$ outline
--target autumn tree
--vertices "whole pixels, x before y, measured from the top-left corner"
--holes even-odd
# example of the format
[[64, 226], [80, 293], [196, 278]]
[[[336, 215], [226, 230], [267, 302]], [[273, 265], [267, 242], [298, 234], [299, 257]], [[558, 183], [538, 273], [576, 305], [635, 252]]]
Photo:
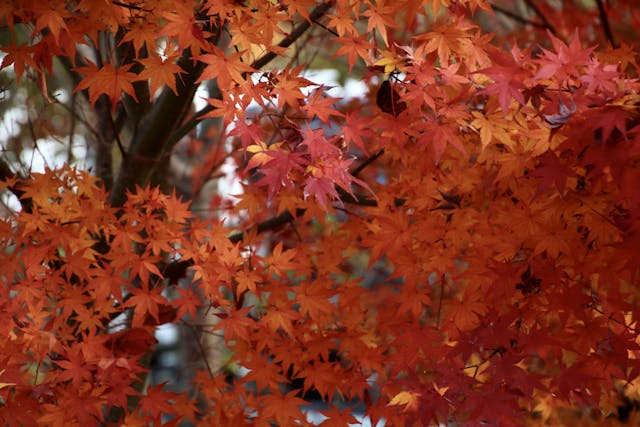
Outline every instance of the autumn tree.
[[[122, 0], [19, 0], [0, 3], [4, 132], [1, 172], [4, 207], [0, 238], [0, 421], [7, 426], [140, 425], [284, 426], [309, 424], [305, 408], [312, 394], [324, 400], [324, 426], [345, 426], [356, 422], [354, 402], [373, 421], [395, 426], [458, 425], [599, 425], [640, 418], [633, 409], [639, 382], [640, 191], [640, 102], [637, 55], [640, 15], [634, 1], [340, 0]], [[157, 326], [167, 323], [182, 325], [204, 336], [216, 336], [230, 353], [227, 365], [243, 368], [232, 377], [213, 366], [201, 348], [202, 362], [180, 392], [148, 380]], [[359, 79], [367, 89], [363, 96], [339, 99], [328, 85], [305, 73], [311, 65], [338, 67], [342, 76]], [[47, 140], [66, 153], [66, 164], [35, 173], [31, 168]], [[223, 175], [239, 180], [242, 189], [232, 199], [204, 190]]]

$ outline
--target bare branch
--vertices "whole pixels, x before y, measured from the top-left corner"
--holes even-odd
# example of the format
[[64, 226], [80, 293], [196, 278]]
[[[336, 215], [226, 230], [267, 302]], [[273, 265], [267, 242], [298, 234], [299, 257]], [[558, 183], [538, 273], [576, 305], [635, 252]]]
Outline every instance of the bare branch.
[[359, 166], [354, 169], [351, 173], [354, 177], [357, 177], [360, 173], [363, 170], [380, 157], [384, 154], [384, 149], [380, 149], [379, 151], [370, 156], [362, 162]]

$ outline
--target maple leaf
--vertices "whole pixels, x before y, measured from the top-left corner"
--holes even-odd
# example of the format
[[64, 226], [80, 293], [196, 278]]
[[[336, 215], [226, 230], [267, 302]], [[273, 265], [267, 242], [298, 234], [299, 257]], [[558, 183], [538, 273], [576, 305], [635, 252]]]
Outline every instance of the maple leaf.
[[134, 64], [127, 64], [115, 69], [112, 64], [106, 63], [103, 67], [99, 68], [91, 62], [88, 67], [81, 67], [74, 69], [79, 73], [85, 75], [74, 91], [83, 90], [88, 90], [91, 104], [95, 106], [99, 96], [103, 94], [107, 95], [111, 102], [112, 111], [115, 111], [116, 106], [123, 92], [129, 95], [137, 102], [137, 98], [132, 84], [138, 77], [137, 75], [128, 71]]
[[550, 32], [548, 34], [556, 53], [542, 48], [543, 52], [536, 62], [540, 64], [540, 68], [534, 77], [536, 79], [546, 79], [554, 77], [560, 81], [570, 76], [576, 76], [581, 74], [580, 68], [589, 65], [590, 61], [590, 56], [594, 48], [582, 48], [577, 28], [568, 46]]
[[[17, 384], [13, 383], [0, 382], [0, 390], [2, 390], [4, 388], [14, 386]], [[0, 369], [0, 376], [1, 376], [5, 373], [6, 369], [2, 369], [1, 371]]]
[[466, 151], [458, 135], [450, 125], [437, 124], [432, 121], [425, 126], [425, 131], [422, 136], [418, 140], [420, 144], [429, 144], [433, 146], [435, 153], [435, 163], [439, 162], [444, 152], [447, 145], [452, 145], [462, 153], [466, 155]]
[[474, 118], [470, 125], [479, 130], [479, 132], [482, 145], [482, 150], [486, 149], [494, 139], [503, 144], [510, 141], [510, 137], [508, 133], [508, 126], [506, 126], [507, 122], [503, 120], [499, 120], [495, 115], [488, 116], [479, 112], [472, 112]]
[[614, 129], [619, 131], [623, 135], [627, 135], [627, 122], [629, 121], [630, 117], [629, 113], [622, 106], [615, 106], [611, 106], [595, 107], [587, 110], [585, 113], [586, 125], [594, 131], [599, 130], [602, 132], [602, 141], [609, 141], [612, 133]]
[[350, 11], [344, 10], [340, 10], [342, 6], [339, 6], [337, 12], [339, 13], [331, 14], [326, 15], [329, 21], [328, 26], [335, 28], [336, 31], [341, 39], [345, 34], [352, 35], [357, 34], [358, 32], [354, 24], [354, 20]]
[[71, 380], [74, 387], [79, 388], [84, 382], [92, 379], [93, 375], [92, 369], [90, 369], [90, 365], [81, 357], [75, 353], [69, 352], [67, 355], [67, 360], [60, 360], [56, 362], [56, 365], [60, 367], [64, 371], [57, 375], [58, 380], [63, 381]]
[[99, 389], [93, 390], [88, 389], [87, 384], [79, 390], [75, 399], [66, 398], [63, 405], [59, 403], [55, 405], [47, 403], [43, 404], [44, 414], [38, 418], [38, 422], [43, 424], [50, 425], [55, 427], [68, 425], [68, 420], [74, 420], [79, 423], [90, 424], [92, 420], [100, 417], [102, 400], [99, 396]]
[[539, 254], [545, 251], [551, 258], [556, 259], [562, 254], [571, 254], [571, 249], [570, 245], [561, 233], [555, 232], [551, 229], [547, 229], [540, 237], [534, 249], [534, 254]]
[[590, 58], [590, 61], [585, 73], [578, 78], [587, 85], [587, 90], [594, 93], [601, 92], [607, 94], [613, 94], [617, 91], [616, 83], [621, 77], [617, 64], [615, 65], [612, 64], [608, 65], [602, 64], [595, 58]]
[[323, 209], [326, 209], [326, 204], [328, 199], [335, 200], [339, 199], [339, 195], [336, 186], [341, 188], [345, 192], [355, 199], [356, 197], [351, 188], [352, 183], [359, 185], [371, 193], [373, 193], [366, 183], [354, 177], [348, 173], [349, 164], [353, 163], [351, 159], [331, 159], [327, 158], [307, 167], [306, 173], [307, 173], [304, 183], [304, 193], [305, 199], [312, 196], [318, 201]]
[[264, 261], [270, 272], [282, 276], [286, 275], [287, 271], [294, 270], [297, 265], [294, 260], [298, 251], [294, 249], [283, 250], [283, 243], [279, 242], [272, 250], [272, 252]]
[[357, 423], [358, 421], [353, 415], [350, 409], [338, 410], [340, 409], [332, 408], [326, 411], [322, 411], [322, 414], [328, 418], [318, 425], [321, 427], [342, 427]]
[[344, 138], [346, 142], [355, 144], [358, 149], [360, 149], [363, 153], [368, 154], [367, 148], [365, 144], [365, 138], [372, 136], [370, 125], [368, 118], [361, 116], [354, 112], [350, 112], [345, 115], [345, 121], [342, 128], [343, 130]]
[[403, 391], [396, 394], [387, 404], [389, 406], [400, 405], [404, 405], [404, 410], [407, 411], [417, 410], [419, 401], [420, 394], [415, 392]]
[[397, 70], [403, 71], [404, 67], [404, 58], [398, 56], [395, 50], [385, 50], [381, 52], [381, 58], [377, 60], [374, 64], [375, 67], [382, 67], [384, 71], [385, 75], [390, 74]]
[[396, 90], [393, 87], [389, 80], [382, 81], [382, 83], [376, 95], [376, 104], [384, 113], [392, 114], [395, 118], [404, 111], [408, 107], [404, 101], [400, 101], [400, 96]]
[[256, 356], [247, 360], [247, 367], [249, 371], [243, 379], [246, 383], [255, 382], [257, 390], [263, 390], [278, 387], [278, 385], [286, 382], [287, 380], [285, 376], [282, 372], [282, 368], [272, 360], [268, 361], [264, 357]]
[[302, 399], [294, 396], [299, 392], [296, 389], [286, 394], [274, 394], [265, 396], [264, 402], [265, 406], [263, 410], [263, 414], [265, 417], [274, 419], [277, 424], [283, 426], [292, 424], [297, 420], [303, 419], [305, 418], [300, 409], [300, 406], [308, 403]]
[[170, 198], [166, 201], [164, 207], [167, 219], [170, 222], [180, 224], [186, 224], [189, 219], [193, 218], [193, 213], [189, 209], [189, 204], [182, 201], [176, 194], [175, 188]]
[[260, 276], [254, 272], [241, 270], [236, 273], [235, 277], [234, 277], [238, 284], [237, 291], [238, 294], [241, 294], [246, 291], [250, 291], [254, 293], [257, 291], [257, 285], [260, 281]]
[[382, 38], [385, 46], [389, 46], [387, 35], [387, 28], [396, 28], [396, 25], [392, 18], [394, 10], [394, 8], [390, 6], [383, 6], [378, 9], [374, 7], [367, 9], [362, 15], [367, 17], [367, 31], [378, 30], [378, 32]]
[[370, 43], [366, 41], [364, 36], [355, 39], [351, 38], [336, 38], [335, 40], [340, 46], [333, 56], [335, 57], [343, 55], [347, 55], [347, 62], [349, 67], [349, 71], [351, 71], [357, 62], [358, 58], [362, 58], [366, 63], [369, 60], [371, 47]]
[[[209, 117], [214, 118], [223, 117], [225, 125], [233, 121], [238, 111], [235, 103], [233, 100], [227, 99], [222, 100], [215, 98], [204, 98], [211, 107], [213, 107], [213, 110], [202, 117]], [[260, 137], [255, 139], [256, 142], [260, 140]], [[242, 132], [235, 129], [233, 129], [237, 132]]]
[[214, 328], [214, 330], [218, 330], [223, 329], [225, 340], [234, 340], [239, 338], [249, 342], [250, 338], [250, 333], [256, 326], [254, 321], [248, 315], [252, 308], [248, 307], [238, 310], [234, 310], [228, 315], [222, 313], [216, 315], [222, 319]]
[[403, 299], [397, 309], [399, 313], [403, 313], [410, 312], [415, 318], [419, 317], [425, 307], [431, 307], [431, 299], [428, 294], [415, 287], [417, 286], [407, 284], [407, 288]]
[[253, 68], [242, 61], [242, 53], [240, 52], [228, 55], [218, 48], [215, 47], [210, 50], [211, 53], [200, 55], [195, 58], [207, 65], [202, 74], [198, 80], [200, 82], [211, 79], [217, 79], [218, 86], [222, 88], [226, 88], [230, 87], [234, 84], [245, 84], [244, 73], [253, 72]]
[[462, 84], [470, 83], [469, 79], [463, 75], [459, 75], [460, 67], [461, 63], [454, 63], [456, 64], [451, 64], [446, 67], [440, 70], [442, 77], [443, 82], [450, 85], [455, 89], [460, 90]]
[[478, 92], [478, 94], [497, 94], [499, 104], [505, 116], [509, 110], [509, 106], [513, 98], [521, 105], [525, 105], [525, 98], [523, 94], [525, 87], [523, 81], [524, 73], [518, 68], [514, 68], [500, 67], [496, 66], [482, 70], [481, 72], [492, 78], [494, 82]]
[[307, 162], [304, 153], [296, 152], [291, 152], [285, 149], [280, 149], [278, 144], [274, 144], [265, 149], [266, 145], [262, 143], [247, 148], [247, 151], [254, 153], [249, 162], [247, 168], [249, 169], [259, 165], [262, 166], [259, 170], [262, 175], [257, 184], [268, 186], [268, 198], [272, 199], [282, 188], [291, 187], [293, 183], [291, 179], [292, 175], [303, 170]]
[[[0, 345], [0, 419], [11, 425], [177, 425], [185, 421], [224, 426], [308, 425], [302, 397], [316, 391], [329, 402], [337, 396], [361, 401], [371, 419], [393, 425], [434, 425], [444, 420], [516, 426], [540, 408], [548, 425], [577, 423], [576, 410], [615, 411], [611, 397], [630, 390], [640, 376], [636, 300], [640, 195], [637, 188], [640, 87], [634, 48], [640, 16], [628, 0], [602, 10], [592, 1], [557, 9], [540, 1], [530, 23], [522, 24], [510, 2], [501, 2], [501, 15], [472, 16], [478, 8], [490, 10], [487, 0], [433, 0], [426, 9], [424, 2], [283, 0], [267, 2], [151, 0], [147, 1], [51, 0], [0, 3], [0, 14], [13, 37], [3, 45], [2, 74], [35, 80], [27, 102], [71, 86], [58, 72], [95, 58], [96, 63], [76, 68], [91, 105], [71, 102], [72, 108], [42, 108], [12, 137], [21, 151], [24, 137], [70, 141], [89, 128], [73, 118], [95, 118], [96, 136], [95, 179], [68, 167], [28, 176], [29, 154], [13, 152], [0, 167], [8, 202], [0, 222], [0, 330], [11, 345]], [[229, 347], [228, 372], [241, 366], [242, 376], [225, 375], [206, 358], [181, 393], [168, 393], [158, 384], [145, 394], [136, 391], [147, 378], [156, 324], [179, 319], [185, 327], [199, 329], [209, 344]], [[169, 190], [177, 182], [164, 166], [186, 163], [182, 190], [197, 195], [222, 162], [233, 166], [243, 188], [238, 205], [213, 196], [208, 214], [228, 218], [225, 222], [201, 220]], [[304, 59], [331, 66], [329, 48], [352, 69], [362, 58], [361, 83], [372, 93], [338, 102], [304, 73]], [[112, 108], [147, 80], [151, 90], [185, 94], [123, 105], [111, 126], [97, 99], [110, 100]], [[109, 145], [114, 137], [126, 152], [113, 179], [102, 166], [110, 165]], [[354, 423], [352, 408], [326, 411], [325, 426]], [[216, 79], [206, 84], [210, 99], [203, 110], [189, 111], [199, 83]], [[583, 48], [578, 33], [600, 44], [620, 44], [621, 48]], [[300, 39], [307, 28], [320, 26], [335, 36], [325, 48], [322, 30]], [[545, 46], [538, 56], [517, 47], [522, 43]], [[551, 29], [550, 48], [539, 38], [542, 26]], [[560, 40], [567, 28], [578, 28], [568, 44]], [[199, 394], [197, 417], [189, 390]], [[10, 86], [8, 101], [24, 98]], [[128, 200], [108, 206], [120, 192]], [[162, 189], [145, 185], [148, 180], [163, 183]], [[544, 406], [548, 394], [561, 398]], [[617, 24], [603, 32], [607, 19]]]
[[309, 175], [304, 182], [304, 190], [305, 198], [314, 197], [323, 208], [326, 209], [329, 200], [334, 200], [339, 198], [337, 190], [335, 188], [334, 180], [329, 176], [327, 176], [316, 167], [310, 166], [308, 169]]
[[316, 116], [321, 121], [329, 125], [330, 116], [343, 117], [343, 113], [339, 112], [334, 108], [329, 108], [342, 98], [335, 98], [323, 96], [324, 91], [322, 86], [314, 91], [312, 95], [308, 97], [308, 103], [301, 108], [311, 116]]
[[300, 305], [300, 313], [304, 314], [308, 314], [310, 318], [316, 319], [321, 318], [322, 314], [326, 314], [327, 315], [333, 312], [334, 306], [329, 300], [334, 296], [334, 292], [330, 291], [319, 285], [306, 285], [302, 290], [296, 294], [296, 300]]
[[157, 288], [149, 290], [134, 288], [131, 289], [132, 296], [126, 301], [125, 306], [134, 308], [134, 314], [132, 324], [134, 327], [143, 326], [145, 316], [148, 312], [156, 321], [157, 325], [159, 322], [159, 312], [160, 306], [168, 303], [165, 297], [161, 295], [162, 288]]
[[295, 335], [293, 327], [294, 327], [294, 322], [298, 316], [288, 311], [284, 311], [275, 309], [269, 309], [265, 315], [261, 319], [268, 328], [274, 332], [281, 330], [289, 336], [293, 337]]
[[17, 80], [19, 83], [26, 68], [29, 67], [36, 69], [37, 65], [33, 57], [33, 50], [31, 46], [24, 44], [16, 45], [15, 40], [11, 40], [9, 44], [1, 46], [0, 49], [7, 54], [2, 58], [2, 62], [0, 66], [0, 70], [5, 68], [13, 64], [13, 65]]
[[302, 100], [306, 98], [300, 89], [314, 84], [310, 80], [299, 76], [301, 70], [300, 66], [292, 69], [287, 68], [278, 77], [272, 90], [272, 95], [277, 96], [278, 108], [282, 109], [285, 105], [289, 105], [294, 108], [304, 104]]
[[166, 19], [166, 23], [160, 29], [160, 34], [173, 38], [177, 38], [180, 51], [189, 47], [193, 55], [197, 56], [203, 48], [208, 47], [206, 39], [212, 35], [203, 30], [201, 22], [196, 22], [194, 11], [194, 5], [190, 3], [173, 2], [174, 10], [166, 11], [161, 14]]
[[152, 52], [157, 43], [157, 37], [155, 33], [155, 27], [145, 20], [135, 21], [135, 23], [130, 26], [124, 35], [119, 45], [121, 45], [127, 42], [132, 42], [137, 55], [143, 47], [145, 47]]
[[53, 36], [56, 43], [59, 43], [60, 38], [60, 34], [63, 30], [68, 31], [69, 30], [65, 22], [71, 15], [69, 11], [61, 4], [54, 4], [53, 9], [50, 4], [37, 11], [37, 15], [35, 31], [43, 31], [45, 28], [49, 30]]
[[152, 100], [154, 95], [157, 90], [165, 85], [171, 89], [175, 95], [178, 95], [176, 84], [176, 79], [179, 74], [185, 71], [173, 61], [178, 55], [168, 56], [165, 59], [157, 55], [152, 55], [147, 58], [139, 59], [138, 62], [146, 67], [141, 71], [136, 80], [149, 80], [150, 92], [150, 99]]
[[464, 54], [465, 51], [472, 50], [471, 40], [470, 42], [471, 35], [468, 31], [475, 27], [471, 24], [464, 22], [460, 17], [457, 21], [440, 24], [433, 27], [433, 31], [415, 37], [415, 39], [421, 42], [426, 42], [424, 49], [426, 53], [437, 51], [438, 58], [441, 65], [449, 64], [451, 55], [454, 53]]
[[543, 155], [539, 157], [540, 163], [536, 168], [532, 175], [539, 178], [538, 189], [538, 193], [548, 189], [553, 183], [561, 195], [565, 195], [566, 179], [576, 176], [575, 172], [559, 159], [556, 154], [550, 151], [546, 151]]
[[155, 417], [162, 414], [169, 415], [174, 413], [173, 405], [170, 403], [176, 395], [175, 393], [163, 390], [165, 384], [158, 384], [147, 388], [144, 395], [141, 397], [140, 410], [144, 413], [152, 414]]
[[192, 318], [196, 318], [197, 309], [202, 305], [202, 301], [200, 297], [191, 290], [189, 289], [176, 288], [176, 290], [181, 296], [178, 298], [172, 300], [171, 303], [177, 310], [176, 315], [176, 319], [181, 319], [186, 313]]
[[124, 354], [134, 356], [140, 356], [149, 351], [149, 350], [157, 341], [153, 335], [146, 329], [138, 327], [135, 327], [114, 333], [108, 335], [107, 339], [104, 343], [105, 346], [117, 354]]
[[463, 331], [472, 329], [478, 325], [480, 320], [480, 316], [486, 313], [487, 307], [485, 303], [478, 299], [474, 300], [465, 298], [464, 300], [456, 301], [449, 307], [449, 314], [453, 319], [454, 324], [456, 328]]
[[[264, 144], [264, 139], [263, 135], [264, 131], [257, 123], [249, 123], [244, 120], [238, 120], [234, 123], [236, 127], [229, 132], [229, 136], [238, 136], [241, 141], [241, 145], [245, 150], [252, 144], [256, 144], [259, 146], [254, 148], [256, 151], [264, 151], [266, 144]], [[269, 146], [270, 147], [274, 146], [274, 148], [278, 146], [277, 143]]]

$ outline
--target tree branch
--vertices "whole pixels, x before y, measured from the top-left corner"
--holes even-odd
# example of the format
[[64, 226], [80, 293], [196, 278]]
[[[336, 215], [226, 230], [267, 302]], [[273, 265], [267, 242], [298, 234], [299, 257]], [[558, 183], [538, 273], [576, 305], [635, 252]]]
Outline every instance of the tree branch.
[[111, 105], [108, 97], [103, 94], [98, 99], [95, 105], [96, 123], [97, 136], [96, 139], [96, 175], [101, 179], [107, 190], [111, 189], [113, 182], [113, 162], [112, 149], [114, 138], [116, 131], [111, 115], [110, 109]]
[[354, 169], [351, 173], [352, 176], [357, 177], [362, 171], [363, 170], [380, 157], [384, 154], [384, 148], [382, 149], [365, 159], [359, 166]]
[[532, 9], [537, 16], [541, 19], [545, 26], [552, 34], [556, 35], [556, 31], [552, 24], [548, 21], [546, 17], [538, 7], [534, 4], [532, 0], [524, 0], [528, 7]]
[[[178, 81], [178, 93], [177, 97], [170, 89], [165, 88], [160, 96], [135, 132], [126, 160], [123, 164], [113, 186], [108, 202], [114, 206], [120, 206], [125, 202], [127, 189], [131, 189], [138, 185], [143, 185], [149, 182], [155, 168], [159, 164], [162, 157], [168, 154], [173, 146], [185, 135], [196, 126], [205, 114], [213, 110], [210, 106], [204, 108], [197, 113], [182, 126], [178, 127], [189, 109], [197, 88], [196, 82], [204, 69], [204, 64], [199, 62], [194, 65], [190, 52], [186, 50], [177, 63], [188, 73]], [[287, 37], [280, 42], [277, 46], [284, 48], [291, 46], [296, 40], [310, 28], [314, 20], [321, 18], [335, 3], [331, 0], [318, 5], [310, 14], [310, 20], [302, 22], [295, 27]], [[269, 52], [254, 61], [251, 65], [255, 70], [261, 68], [278, 56], [274, 52]], [[221, 96], [219, 92], [212, 91], [214, 95]], [[219, 37], [220, 29], [216, 29], [217, 37]]]
[[[292, 30], [290, 34], [279, 43], [277, 47], [285, 48], [289, 47], [297, 40], [310, 28], [312, 24], [326, 14], [329, 9], [333, 6], [333, 1], [326, 1], [315, 8], [309, 15], [310, 21], [304, 21], [299, 24]], [[170, 139], [174, 144], [194, 128], [195, 128], [205, 115], [215, 109], [212, 105], [207, 105], [196, 113], [184, 124], [174, 131]], [[260, 69], [278, 56], [274, 52], [269, 52], [254, 61], [250, 66], [254, 69]], [[221, 99], [221, 93], [216, 86], [217, 92], [212, 89], [211, 94], [215, 97]]]
[[526, 25], [530, 25], [534, 27], [543, 29], [548, 28], [546, 24], [542, 23], [535, 22], [525, 18], [509, 10], [503, 8], [497, 5], [491, 4], [491, 7], [494, 11], [506, 16], [511, 19], [521, 24]]
[[200, 62], [195, 63], [191, 58], [191, 52], [187, 48], [178, 61], [178, 65], [188, 73], [177, 82], [177, 96], [170, 88], [165, 88], [135, 132], [128, 153], [127, 158], [123, 163], [109, 198], [109, 203], [114, 206], [122, 206], [126, 199], [126, 191], [133, 188], [137, 185], [147, 184], [154, 169], [162, 157], [168, 153], [173, 146], [169, 136], [182, 120], [190, 107], [198, 85], [196, 82], [204, 69], [204, 64]]
[[602, 0], [596, 0], [602, 25], [606, 38], [610, 44], [612, 48], [617, 48], [617, 43], [616, 43], [609, 23], [608, 16], [604, 7]]

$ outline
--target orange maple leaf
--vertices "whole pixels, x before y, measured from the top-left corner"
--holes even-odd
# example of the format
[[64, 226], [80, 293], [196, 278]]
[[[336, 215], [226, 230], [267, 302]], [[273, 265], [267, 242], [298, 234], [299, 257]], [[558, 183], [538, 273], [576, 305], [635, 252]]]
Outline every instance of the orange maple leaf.
[[402, 391], [395, 395], [390, 401], [387, 405], [390, 406], [401, 405], [405, 405], [405, 411], [418, 409], [418, 399], [421, 395], [419, 393], [406, 391]]
[[33, 58], [33, 48], [26, 44], [17, 45], [13, 39], [9, 44], [1, 47], [1, 50], [6, 53], [0, 65], [0, 70], [13, 64], [17, 82], [19, 83], [26, 67], [37, 68], [37, 64]]
[[52, 7], [51, 3], [44, 3], [41, 8], [37, 16], [35, 31], [41, 31], [48, 28], [54, 38], [56, 43], [59, 43], [60, 37], [62, 30], [68, 31], [68, 28], [65, 22], [65, 18], [70, 18], [70, 13], [63, 4], [60, 4]]
[[169, 56], [164, 59], [157, 55], [153, 55], [149, 57], [137, 61], [146, 67], [138, 76], [138, 80], [149, 80], [150, 92], [150, 97], [152, 100], [156, 91], [160, 88], [166, 85], [171, 89], [176, 96], [178, 95], [176, 84], [176, 76], [180, 73], [185, 73], [181, 67], [173, 61], [178, 55]]
[[92, 63], [87, 67], [83, 67], [77, 68], [74, 70], [87, 76], [79, 83], [74, 92], [87, 89], [89, 92], [89, 97], [91, 104], [95, 106], [95, 104], [100, 95], [105, 94], [108, 96], [111, 102], [112, 111], [115, 111], [115, 107], [123, 92], [131, 96], [134, 100], [138, 101], [133, 87], [132, 82], [138, 79], [137, 75], [128, 71], [133, 64], [124, 65], [117, 69], [111, 63], [106, 63], [103, 67], [99, 68]]
[[197, 59], [207, 65], [198, 81], [199, 82], [211, 79], [217, 79], [219, 87], [224, 88], [231, 87], [233, 83], [242, 84], [246, 83], [243, 74], [244, 73], [255, 71], [250, 66], [242, 61], [242, 52], [227, 54], [214, 46], [210, 53], [198, 56]]
[[199, 55], [202, 49], [206, 47], [208, 43], [206, 39], [212, 34], [203, 30], [202, 25], [196, 19], [194, 12], [194, 5], [189, 2], [184, 3], [180, 2], [173, 2], [175, 9], [171, 11], [163, 12], [162, 15], [166, 21], [165, 25], [161, 27], [160, 34], [172, 38], [177, 38], [180, 50], [189, 47], [194, 55]]

